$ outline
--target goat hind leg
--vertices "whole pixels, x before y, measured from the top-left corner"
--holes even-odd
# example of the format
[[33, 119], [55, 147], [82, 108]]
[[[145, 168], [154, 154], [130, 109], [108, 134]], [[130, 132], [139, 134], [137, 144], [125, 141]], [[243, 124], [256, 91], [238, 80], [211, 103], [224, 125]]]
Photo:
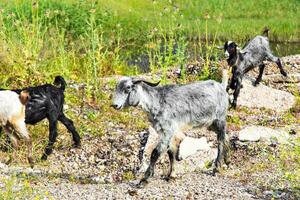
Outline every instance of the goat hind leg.
[[286, 71], [283, 69], [283, 66], [280, 59], [277, 57], [271, 54], [268, 54], [268, 59], [276, 63], [279, 69], [280, 69], [280, 73], [284, 76], [286, 77], [287, 75]]
[[81, 145], [80, 139], [81, 139], [79, 135], [74, 126], [74, 125], [73, 121], [68, 118], [62, 113], [62, 115], [58, 118], [59, 122], [60, 120], [68, 130], [68, 131], [72, 133], [72, 135], [74, 143], [74, 147], [80, 147]]
[[226, 132], [226, 120], [216, 120], [214, 123], [214, 127], [216, 134], [217, 132], [218, 148], [218, 154], [214, 164], [213, 173], [214, 174], [218, 171], [220, 167], [223, 160], [224, 160], [227, 165], [229, 162], [228, 158], [229, 156], [229, 149]]
[[287, 75], [286, 71], [284, 70], [280, 59], [278, 58], [276, 62], [277, 66], [279, 67], [280, 71], [281, 74], [286, 77]]
[[262, 79], [263, 72], [265, 68], [265, 64], [261, 64], [259, 67], [259, 74], [254, 84], [254, 86], [257, 86], [260, 82]]

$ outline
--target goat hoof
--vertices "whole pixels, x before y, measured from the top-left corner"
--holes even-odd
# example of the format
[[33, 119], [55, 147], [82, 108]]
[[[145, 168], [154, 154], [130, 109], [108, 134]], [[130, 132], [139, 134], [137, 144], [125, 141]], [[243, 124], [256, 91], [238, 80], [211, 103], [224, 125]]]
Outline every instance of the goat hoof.
[[234, 103], [232, 103], [230, 107], [230, 109], [234, 109], [235, 111], [236, 107], [236, 104]]
[[174, 181], [175, 179], [175, 177], [171, 176], [163, 176], [162, 179], [168, 182]]
[[143, 178], [144, 179], [139, 180], [141, 181], [136, 185], [137, 188], [141, 188], [145, 187], [148, 183], [148, 181], [147, 180]]
[[74, 148], [81, 148], [81, 143], [75, 143], [71, 146]]
[[287, 77], [287, 73], [285, 71], [281, 71], [281, 74], [286, 77]]
[[184, 159], [179, 155], [179, 151], [178, 151], [175, 157], [176, 161], [180, 161]]
[[218, 174], [219, 170], [217, 167], [214, 167], [212, 172], [212, 176], [215, 176], [216, 174], [217, 172]]
[[28, 158], [28, 162], [29, 162], [31, 168], [34, 168], [34, 163], [32, 158]]
[[47, 160], [47, 157], [49, 157], [45, 154], [43, 154], [43, 157], [42, 155], [41, 160]]
[[12, 163], [12, 159], [11, 158], [9, 159], [5, 162], [6, 165], [10, 165]]

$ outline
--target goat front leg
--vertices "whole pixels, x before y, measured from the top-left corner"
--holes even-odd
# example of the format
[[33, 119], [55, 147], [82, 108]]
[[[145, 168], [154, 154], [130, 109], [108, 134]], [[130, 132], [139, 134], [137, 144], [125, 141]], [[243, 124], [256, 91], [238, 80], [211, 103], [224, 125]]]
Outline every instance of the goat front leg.
[[231, 71], [232, 75], [230, 79], [230, 81], [226, 89], [226, 92], [230, 91], [228, 90], [230, 89], [234, 90], [235, 88], [235, 83], [236, 85], [235, 79], [234, 81], [236, 71], [236, 67], [233, 66]]
[[237, 103], [237, 99], [239, 95], [242, 84], [241, 85], [242, 81], [242, 77], [241, 75], [237, 75], [236, 80], [237, 82], [235, 90], [233, 94], [233, 99], [232, 106], [235, 110], [236, 109]]
[[165, 178], [165, 180], [167, 180], [168, 181], [176, 176], [176, 161], [180, 161], [182, 159], [180, 158], [179, 157], [179, 148], [181, 143], [185, 137], [185, 135], [181, 132], [180, 132], [173, 136], [170, 142], [169, 147], [167, 153], [168, 153], [169, 161], [170, 163], [168, 172]]
[[147, 181], [149, 178], [149, 177], [154, 175], [154, 168], [157, 161], [161, 154], [166, 151], [167, 148], [170, 141], [170, 136], [166, 137], [162, 137], [160, 141], [156, 147], [154, 149], [151, 154], [150, 161], [150, 163], [145, 173], [144, 172], [144, 176], [141, 180], [138, 185], [140, 186], [147, 183]]
[[13, 145], [11, 143], [11, 142], [10, 138], [8, 134], [7, 135], [4, 129], [2, 132], [2, 127], [0, 127], [0, 138], [1, 136], [4, 132], [5, 142], [3, 146], [1, 146], [1, 151], [6, 152], [10, 151], [9, 150], [9, 146]]
[[254, 81], [254, 86], [256, 86], [261, 82], [263, 73], [265, 68], [265, 64], [261, 64], [260, 66], [259, 64], [259, 74], [255, 82]]
[[74, 125], [73, 121], [68, 118], [62, 113], [63, 114], [59, 116], [58, 120], [61, 121], [68, 130], [70, 132], [71, 132], [73, 139], [74, 143], [74, 147], [76, 147], [77, 148], [81, 146], [81, 142], [80, 141], [81, 139], [79, 135], [74, 126]]
[[169, 149], [167, 152], [168, 153], [169, 161], [170, 163], [168, 172], [165, 178], [166, 181], [168, 181], [172, 179], [172, 177], [176, 176], [173, 174], [175, 165], [175, 152], [173, 152], [173, 151]]
[[43, 160], [47, 160], [47, 157], [51, 154], [53, 150], [53, 146], [56, 140], [57, 136], [57, 118], [54, 116], [50, 116], [48, 117], [49, 123], [49, 140], [47, 145], [45, 149], [45, 151], [41, 159]]
[[13, 134], [14, 129], [10, 128], [12, 127], [7, 126], [5, 128], [4, 126], [4, 131], [7, 136], [8, 140], [12, 143], [8, 144], [6, 145], [8, 145], [7, 150], [13, 149], [12, 150], [12, 155], [9, 155], [9, 159], [5, 162], [8, 166], [9, 165], [15, 157], [15, 151], [18, 147], [18, 139], [16, 138], [14, 132]]

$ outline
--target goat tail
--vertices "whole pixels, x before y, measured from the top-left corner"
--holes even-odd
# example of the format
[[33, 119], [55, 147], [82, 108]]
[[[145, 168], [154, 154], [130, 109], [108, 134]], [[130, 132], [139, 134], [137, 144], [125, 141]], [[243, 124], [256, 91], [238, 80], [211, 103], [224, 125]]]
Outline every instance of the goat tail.
[[267, 26], [263, 28], [263, 33], [262, 31], [263, 36], [268, 37], [269, 36], [269, 32], [270, 30]]
[[25, 90], [22, 90], [19, 96], [20, 102], [24, 105], [26, 105], [30, 98], [29, 91]]
[[64, 91], [66, 87], [66, 82], [62, 76], [56, 76], [54, 81], [53, 84], [58, 87], [62, 90]]
[[223, 69], [222, 72], [222, 84], [225, 89], [227, 88], [228, 82], [228, 70], [227, 69]]

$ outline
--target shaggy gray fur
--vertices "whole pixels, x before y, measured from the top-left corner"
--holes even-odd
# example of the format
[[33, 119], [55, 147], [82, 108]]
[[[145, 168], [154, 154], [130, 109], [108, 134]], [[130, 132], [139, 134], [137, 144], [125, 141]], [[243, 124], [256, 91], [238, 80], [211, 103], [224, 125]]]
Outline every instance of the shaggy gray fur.
[[153, 174], [154, 166], [161, 153], [167, 151], [171, 162], [171, 167], [168, 176], [170, 176], [172, 172], [174, 160], [179, 147], [169, 143], [175, 134], [181, 132], [188, 127], [207, 127], [217, 133], [218, 141], [218, 155], [215, 162], [214, 173], [220, 165], [222, 159], [226, 159], [227, 155], [224, 149], [226, 146], [226, 117], [228, 105], [228, 96], [226, 92], [227, 77], [224, 72], [222, 84], [212, 80], [195, 82], [190, 84], [182, 85], [167, 85], [158, 87], [145, 81], [129, 77], [125, 77], [117, 84], [112, 106], [116, 109], [119, 109], [130, 106], [141, 106], [148, 114], [149, 120], [155, 129], [160, 135], [160, 141], [151, 154], [150, 164], [141, 183], [146, 181]]
[[260, 68], [258, 76], [254, 84], [257, 85], [261, 81], [263, 73], [265, 66], [264, 62], [266, 60], [275, 62], [279, 68], [282, 75], [287, 76], [287, 74], [284, 70], [279, 58], [273, 55], [270, 49], [269, 42], [268, 38], [263, 36], [257, 36], [251, 40], [242, 50], [239, 50], [234, 42], [229, 41], [225, 43], [224, 47], [225, 55], [230, 57], [227, 60], [228, 64], [233, 67], [232, 70], [232, 75], [231, 82], [229, 86], [231, 89], [235, 90], [233, 95], [234, 97], [233, 103], [233, 107], [236, 107], [237, 98], [239, 94], [241, 88], [241, 84], [244, 74], [256, 67]]

